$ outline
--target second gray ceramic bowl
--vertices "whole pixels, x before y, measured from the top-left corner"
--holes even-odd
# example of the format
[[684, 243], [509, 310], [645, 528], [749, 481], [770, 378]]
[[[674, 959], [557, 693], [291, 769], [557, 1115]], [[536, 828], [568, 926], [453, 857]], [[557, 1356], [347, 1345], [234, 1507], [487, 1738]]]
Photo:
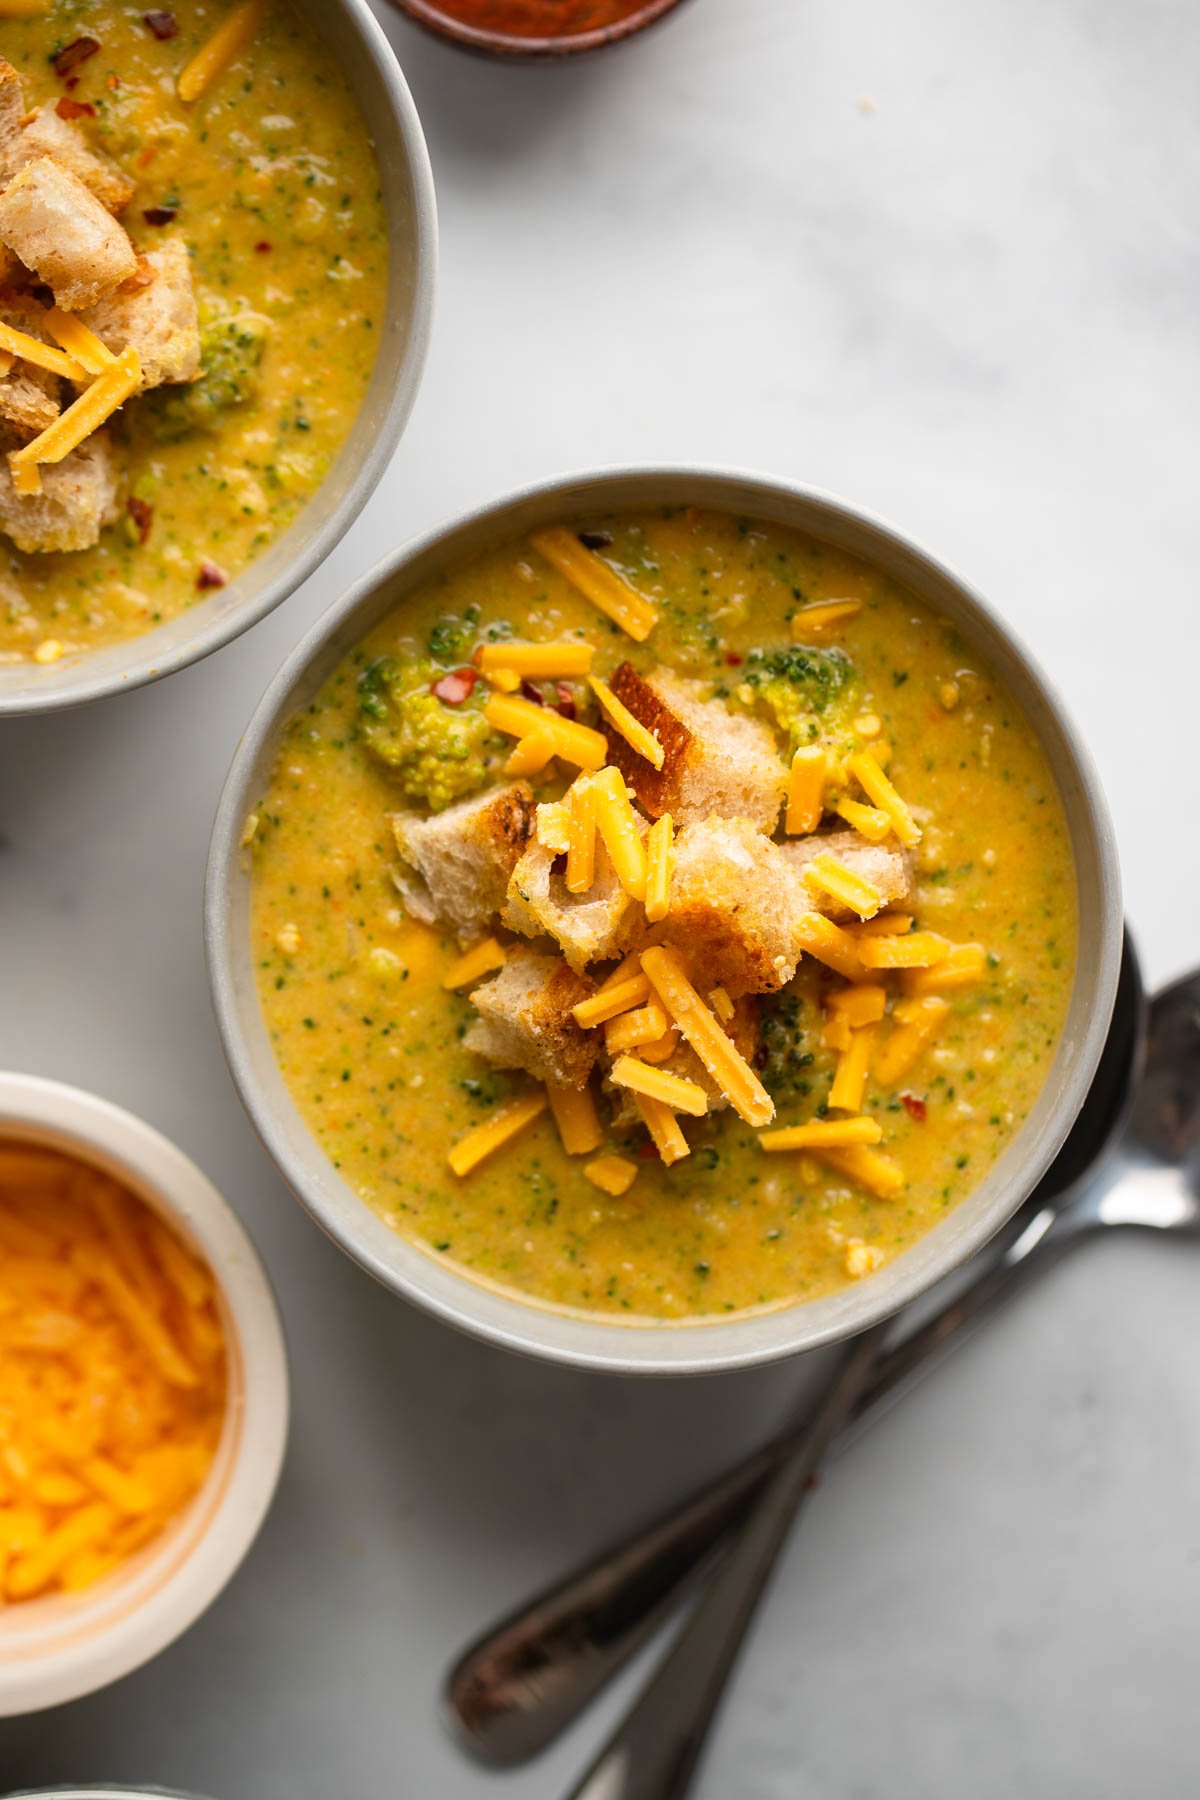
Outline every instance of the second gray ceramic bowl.
[[399, 441], [418, 391], [430, 334], [435, 284], [437, 224], [432, 175], [423, 133], [412, 98], [394, 54], [366, 0], [290, 0], [308, 15], [353, 89], [377, 154], [389, 228], [388, 304], [375, 369], [359, 416], [329, 475], [298, 519], [270, 549], [228, 586], [162, 626], [129, 641], [47, 666], [28, 664], [0, 665], [0, 717], [65, 709], [150, 683], [206, 656], [254, 624], [293, 593], [314, 572], [349, 529], [378, 484]]
[[[1120, 966], [1122, 925], [1118, 866], [1110, 820], [1092, 763], [1046, 678], [996, 613], [966, 583], [890, 526], [829, 495], [771, 479], [709, 469], [653, 468], [603, 471], [549, 481], [469, 514], [403, 549], [335, 603], [295, 651], [261, 701], [234, 760], [216, 820], [207, 881], [206, 935], [216, 1010], [231, 1068], [250, 1116], [292, 1189], [328, 1234], [379, 1281], [449, 1323], [514, 1351], [578, 1366], [621, 1373], [688, 1374], [748, 1367], [847, 1338], [917, 1297], [982, 1246], [1030, 1194], [1060, 1146], [1089, 1088], [1106, 1035]], [[413, 589], [479, 553], [544, 525], [598, 513], [691, 504], [796, 527], [875, 564], [957, 625], [1005, 681], [1038, 735], [1059, 785], [1071, 833], [1079, 888], [1079, 962], [1064, 1033], [1040, 1097], [1013, 1142], [978, 1187], [947, 1219], [883, 1271], [839, 1293], [787, 1308], [713, 1323], [623, 1324], [539, 1306], [470, 1279], [393, 1231], [361, 1202], [330, 1164], [294, 1106], [270, 1048], [255, 989], [249, 922], [249, 880], [240, 849], [244, 821], [267, 782], [282, 726], [309, 700], [339, 660]]]

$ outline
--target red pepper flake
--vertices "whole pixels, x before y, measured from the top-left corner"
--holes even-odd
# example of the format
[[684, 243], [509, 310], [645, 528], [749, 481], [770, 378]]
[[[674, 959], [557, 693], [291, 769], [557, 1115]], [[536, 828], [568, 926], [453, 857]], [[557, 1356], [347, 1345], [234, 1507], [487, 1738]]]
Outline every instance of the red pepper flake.
[[97, 108], [89, 103], [77, 101], [65, 95], [57, 101], [55, 109], [58, 116], [67, 121], [73, 120], [83, 117], [97, 117]]
[[180, 27], [174, 14], [167, 10], [150, 10], [143, 15], [143, 22], [156, 38], [165, 42], [179, 34]]
[[263, 255], [271, 253], [273, 246], [269, 241], [264, 240], [258, 242], [254, 247], [257, 254]]
[[444, 675], [430, 687], [434, 696], [447, 705], [457, 706], [464, 702], [471, 694], [478, 678], [477, 671], [469, 666]]
[[727, 666], [734, 667], [740, 666], [744, 660], [740, 653], [732, 652], [727, 652], [724, 659]]
[[652, 1142], [640, 1146], [637, 1153], [638, 1159], [644, 1161], [655, 1159], [659, 1155], [655, 1146]]
[[[147, 542], [151, 533], [155, 510], [151, 504], [135, 496], [131, 496], [127, 501], [127, 512], [138, 529], [139, 543], [144, 546]], [[213, 585], [202, 581], [197, 585]]]
[[925, 1122], [927, 1115], [927, 1105], [925, 1100], [913, 1094], [905, 1092], [900, 1097], [903, 1105], [910, 1116], [917, 1122]]
[[563, 718], [573, 721], [576, 717], [576, 707], [574, 691], [568, 683], [560, 682], [556, 684], [557, 704], [555, 709]]
[[229, 577], [220, 567], [211, 562], [206, 561], [202, 564], [197, 577], [196, 585], [197, 589], [202, 591], [222, 588], [228, 583]]
[[154, 226], [165, 226], [173, 222], [177, 215], [179, 208], [172, 206], [160, 205], [143, 209], [143, 217], [147, 224]]
[[121, 87], [120, 78], [114, 73], [110, 72], [106, 78], [106, 85], [111, 92], [118, 92]]
[[90, 36], [82, 36], [65, 47], [52, 58], [53, 67], [60, 78], [65, 80], [76, 67], [97, 53], [102, 48], [99, 40]]
[[519, 691], [522, 696], [534, 704], [541, 706], [545, 705], [545, 698], [541, 690], [533, 683], [527, 680], [522, 680]]

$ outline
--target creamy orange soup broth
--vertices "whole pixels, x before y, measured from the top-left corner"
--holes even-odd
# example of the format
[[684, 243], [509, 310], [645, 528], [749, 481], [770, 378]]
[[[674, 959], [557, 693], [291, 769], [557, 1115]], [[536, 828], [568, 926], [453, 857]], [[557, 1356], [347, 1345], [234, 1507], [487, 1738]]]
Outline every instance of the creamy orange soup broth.
[[[1074, 865], [1060, 800], [1040, 746], [1009, 694], [962, 636], [884, 575], [847, 555], [778, 526], [686, 509], [587, 522], [589, 552], [657, 607], [658, 623], [642, 645], [605, 617], [528, 540], [507, 544], [420, 590], [348, 657], [286, 730], [270, 782], [246, 828], [253, 883], [253, 938], [262, 1008], [282, 1074], [317, 1140], [365, 1205], [432, 1255], [527, 1299], [631, 1321], [720, 1317], [824, 1296], [883, 1267], [931, 1229], [977, 1185], [1025, 1119], [1046, 1075], [1070, 1000], [1076, 945]], [[690, 1153], [666, 1167], [640, 1123], [617, 1130], [611, 1099], [591, 1077], [603, 1140], [592, 1156], [567, 1156], [548, 1110], [461, 1178], [447, 1164], [447, 1150], [536, 1086], [525, 1073], [494, 1068], [463, 1044], [475, 1016], [470, 987], [450, 993], [443, 984], [463, 944], [406, 914], [394, 879], [398, 857], [388, 815], [501, 783], [513, 740], [480, 723], [492, 690], [482, 678], [459, 700], [431, 695], [448, 671], [470, 670], [480, 644], [512, 640], [594, 645], [593, 674], [606, 678], [626, 659], [642, 672], [663, 666], [704, 683], [735, 717], [759, 719], [774, 731], [781, 761], [815, 742], [829, 754], [823, 830], [846, 825], [830, 810], [840, 797], [869, 802], [845, 771], [854, 756], [874, 752], [922, 833], [913, 853], [912, 930], [976, 948], [937, 967], [870, 973], [866, 983], [886, 989], [860, 1102], [848, 1110], [880, 1127], [874, 1151], [898, 1177], [869, 1187], [817, 1150], [770, 1152], [732, 1108], [681, 1119]], [[805, 954], [783, 992], [754, 997], [750, 1065], [776, 1105], [771, 1130], [844, 1118], [829, 1096], [847, 1036], [839, 1037], [835, 998], [848, 984], [815, 955]], [[890, 1082], [875, 1073], [921, 995], [941, 1000], [926, 1042]], [[418, 698], [403, 744], [380, 737], [380, 674]], [[595, 726], [598, 707], [584, 680], [541, 682], [540, 697]], [[584, 1169], [610, 1154], [636, 1171], [624, 1193], [607, 1194]], [[577, 772], [557, 761], [532, 779], [538, 799], [559, 797]], [[833, 599], [859, 602], [842, 617], [807, 630], [804, 608]], [[498, 924], [501, 947], [524, 942]]]

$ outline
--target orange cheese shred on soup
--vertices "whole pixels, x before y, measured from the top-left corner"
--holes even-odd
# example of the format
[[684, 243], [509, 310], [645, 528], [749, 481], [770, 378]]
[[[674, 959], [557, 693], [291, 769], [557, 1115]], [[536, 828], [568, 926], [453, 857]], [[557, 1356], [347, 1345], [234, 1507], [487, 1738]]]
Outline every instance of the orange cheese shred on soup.
[[224, 1422], [227, 1356], [212, 1274], [149, 1207], [105, 1174], [56, 1151], [0, 1140], [0, 1602], [15, 1603], [88, 1587], [157, 1536], [199, 1490], [211, 1466]]

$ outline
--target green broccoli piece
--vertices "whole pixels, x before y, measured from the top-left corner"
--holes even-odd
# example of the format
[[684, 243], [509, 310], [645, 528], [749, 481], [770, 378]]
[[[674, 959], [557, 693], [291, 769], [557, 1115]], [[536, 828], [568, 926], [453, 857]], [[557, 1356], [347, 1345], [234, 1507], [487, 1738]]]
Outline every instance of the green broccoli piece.
[[849, 657], [836, 646], [826, 650], [792, 644], [779, 650], [756, 649], [749, 652], [744, 680], [755, 692], [756, 698], [770, 710], [778, 728], [788, 735], [794, 747], [817, 736], [813, 716], [825, 713], [834, 702], [848, 697], [855, 678], [855, 667]]
[[796, 994], [784, 993], [764, 1005], [760, 1019], [758, 1049], [754, 1062], [769, 1093], [776, 1099], [793, 1094], [806, 1095], [811, 1090], [810, 1068], [814, 1060], [813, 1054], [807, 1047], [803, 1003]]
[[429, 656], [436, 662], [448, 665], [459, 662], [473, 643], [480, 615], [478, 606], [470, 605], [462, 615], [444, 614], [435, 622], [428, 635]]
[[199, 431], [215, 430], [228, 412], [257, 398], [258, 374], [264, 356], [270, 327], [268, 319], [250, 311], [212, 319], [201, 333], [201, 374], [195, 382], [160, 388], [148, 398], [153, 415], [155, 435], [162, 441], [177, 441]]
[[458, 705], [443, 704], [430, 690], [440, 671], [428, 662], [403, 662], [388, 656], [367, 667], [358, 682], [360, 735], [370, 753], [395, 775], [404, 793], [438, 811], [483, 787], [488, 775], [487, 747], [493, 735], [482, 711], [487, 691], [482, 685]]

